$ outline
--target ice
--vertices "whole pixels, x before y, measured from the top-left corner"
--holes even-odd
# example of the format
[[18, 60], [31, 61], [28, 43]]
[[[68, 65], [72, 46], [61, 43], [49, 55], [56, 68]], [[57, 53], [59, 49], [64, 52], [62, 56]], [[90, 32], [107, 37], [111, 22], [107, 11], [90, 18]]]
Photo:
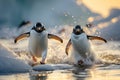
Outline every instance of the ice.
[[38, 71], [49, 71], [58, 70], [71, 69], [73, 68], [73, 66], [68, 64], [46, 64], [44, 65], [38, 65], [33, 67], [33, 70]]
[[5, 74], [18, 73], [28, 72], [31, 68], [29, 65], [22, 60], [18, 59], [14, 53], [2, 45], [0, 43], [0, 74]]

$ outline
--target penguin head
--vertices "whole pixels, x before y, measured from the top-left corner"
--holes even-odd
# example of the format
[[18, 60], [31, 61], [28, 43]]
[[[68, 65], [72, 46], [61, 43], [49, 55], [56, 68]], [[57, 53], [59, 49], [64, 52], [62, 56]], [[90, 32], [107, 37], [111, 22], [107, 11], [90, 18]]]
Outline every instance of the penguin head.
[[37, 25], [32, 28], [32, 30], [34, 30], [39, 33], [40, 33], [45, 30], [44, 26], [39, 22], [35, 24]]
[[76, 25], [74, 29], [73, 27], [73, 33], [77, 35], [80, 35], [81, 33], [85, 33], [84, 32], [80, 25]]

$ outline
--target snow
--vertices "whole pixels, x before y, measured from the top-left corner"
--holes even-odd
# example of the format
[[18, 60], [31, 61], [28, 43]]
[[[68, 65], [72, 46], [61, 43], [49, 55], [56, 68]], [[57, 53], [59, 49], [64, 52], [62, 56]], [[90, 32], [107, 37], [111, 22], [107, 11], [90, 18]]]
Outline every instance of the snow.
[[24, 62], [26, 61], [21, 60], [16, 57], [15, 53], [11, 51], [2, 45], [0, 43], [0, 74], [4, 74], [17, 73], [30, 72], [28, 71], [32, 68], [26, 63]]

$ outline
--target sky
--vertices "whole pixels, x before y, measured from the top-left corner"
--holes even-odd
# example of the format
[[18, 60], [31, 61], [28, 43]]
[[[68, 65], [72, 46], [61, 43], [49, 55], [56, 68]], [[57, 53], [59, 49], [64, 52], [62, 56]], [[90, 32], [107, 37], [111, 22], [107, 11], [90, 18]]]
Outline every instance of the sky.
[[81, 3], [82, 3], [93, 12], [97, 13], [101, 15], [103, 15], [101, 16], [105, 18], [109, 16], [112, 9], [120, 9], [120, 5], [118, 4], [120, 4], [120, 0], [78, 0], [76, 1], [79, 6]]

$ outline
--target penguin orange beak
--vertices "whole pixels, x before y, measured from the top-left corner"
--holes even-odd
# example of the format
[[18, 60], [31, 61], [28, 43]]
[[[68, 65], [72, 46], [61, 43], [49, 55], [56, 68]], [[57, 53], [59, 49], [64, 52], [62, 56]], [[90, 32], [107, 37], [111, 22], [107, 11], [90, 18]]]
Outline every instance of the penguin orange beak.
[[40, 27], [38, 27], [37, 30], [40, 31], [43, 29]]
[[80, 29], [76, 29], [76, 32], [80, 32]]

